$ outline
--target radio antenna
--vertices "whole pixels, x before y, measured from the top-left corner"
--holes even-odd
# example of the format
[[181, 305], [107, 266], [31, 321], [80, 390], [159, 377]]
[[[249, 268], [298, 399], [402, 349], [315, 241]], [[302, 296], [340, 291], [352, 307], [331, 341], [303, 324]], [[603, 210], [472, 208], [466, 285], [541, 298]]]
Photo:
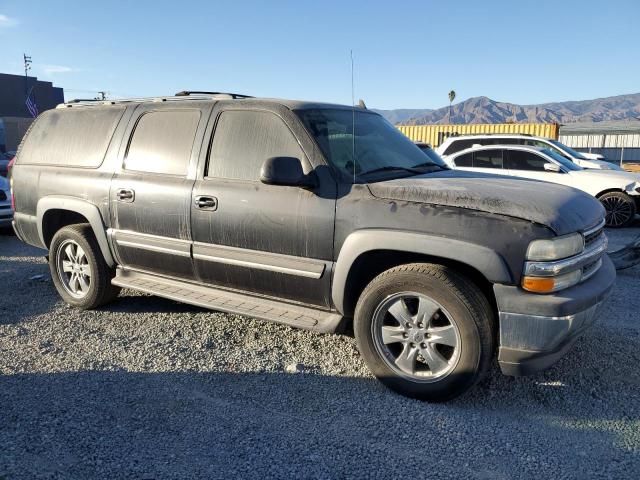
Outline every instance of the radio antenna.
[[353, 176], [353, 183], [356, 184], [356, 169], [355, 146], [355, 103], [354, 80], [354, 69], [353, 50], [350, 50], [351, 66], [351, 83], [352, 117], [352, 154]]

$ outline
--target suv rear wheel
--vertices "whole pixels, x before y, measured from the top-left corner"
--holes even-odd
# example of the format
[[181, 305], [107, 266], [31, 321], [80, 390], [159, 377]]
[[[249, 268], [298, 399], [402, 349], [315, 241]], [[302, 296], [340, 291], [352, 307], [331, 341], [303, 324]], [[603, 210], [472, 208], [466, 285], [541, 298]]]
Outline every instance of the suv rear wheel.
[[61, 229], [54, 235], [50, 247], [49, 264], [53, 282], [58, 292], [66, 303], [84, 309], [91, 309], [109, 302], [118, 295], [120, 288], [112, 285], [113, 270], [109, 268], [104, 259], [90, 226], [86, 224], [69, 225]]
[[374, 375], [386, 386], [406, 396], [432, 401], [445, 401], [464, 393], [481, 379], [489, 369], [494, 349], [492, 326], [493, 313], [488, 301], [477, 286], [450, 268], [432, 264], [408, 264], [391, 269], [377, 276], [364, 290], [357, 304], [354, 321], [354, 331], [361, 354]]

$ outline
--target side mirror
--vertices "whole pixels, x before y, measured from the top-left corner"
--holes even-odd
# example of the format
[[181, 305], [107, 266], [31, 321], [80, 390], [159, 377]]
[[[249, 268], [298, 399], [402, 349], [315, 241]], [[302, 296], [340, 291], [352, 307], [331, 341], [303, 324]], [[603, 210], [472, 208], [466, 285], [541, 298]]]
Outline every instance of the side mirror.
[[314, 174], [305, 174], [300, 159], [293, 157], [271, 157], [264, 162], [261, 169], [260, 179], [262, 183], [271, 185], [292, 186], [309, 189], [313, 188], [317, 186], [317, 181]]
[[560, 166], [554, 163], [545, 163], [544, 165], [544, 169], [547, 171], [556, 173], [560, 173], [562, 171], [561, 170]]

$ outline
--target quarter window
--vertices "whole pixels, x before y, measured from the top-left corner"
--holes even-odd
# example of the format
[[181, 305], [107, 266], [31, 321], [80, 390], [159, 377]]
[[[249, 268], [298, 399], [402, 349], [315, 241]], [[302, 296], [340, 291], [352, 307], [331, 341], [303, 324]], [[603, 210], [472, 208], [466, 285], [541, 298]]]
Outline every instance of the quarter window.
[[271, 112], [239, 110], [227, 110], [220, 115], [216, 126], [209, 157], [207, 176], [221, 178], [258, 181], [262, 165], [269, 157], [295, 157], [303, 160], [304, 155], [301, 148], [293, 134], [281, 118]]
[[533, 153], [525, 151], [510, 150], [504, 152], [505, 156], [504, 163], [504, 167], [508, 169], [515, 170], [540, 171], [545, 171], [544, 164], [548, 162], [542, 157]]
[[125, 169], [145, 172], [185, 176], [187, 172], [197, 127], [200, 117], [200, 112], [196, 110], [168, 111], [156, 111], [143, 114], [138, 121], [132, 136], [125, 161]]

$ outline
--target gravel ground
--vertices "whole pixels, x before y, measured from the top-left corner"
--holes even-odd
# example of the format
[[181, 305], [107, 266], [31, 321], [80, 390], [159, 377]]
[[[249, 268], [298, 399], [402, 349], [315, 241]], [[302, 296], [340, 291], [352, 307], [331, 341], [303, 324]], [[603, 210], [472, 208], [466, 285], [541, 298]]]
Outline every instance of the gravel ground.
[[[622, 271], [600, 322], [581, 339], [567, 357], [545, 373], [518, 379], [501, 376], [495, 369], [485, 382], [461, 398], [439, 406], [404, 398], [385, 389], [370, 376], [358, 354], [354, 340], [345, 335], [320, 335], [242, 317], [216, 313], [125, 290], [115, 303], [96, 311], [82, 312], [64, 305], [55, 293], [42, 252], [24, 245], [10, 235], [0, 235], [0, 390], [0, 480], [24, 478], [138, 478], [143, 479], [241, 477], [373, 478], [418, 477], [494, 479], [519, 478], [637, 478], [640, 471], [640, 267]], [[640, 228], [608, 232], [613, 244], [640, 235]]]

